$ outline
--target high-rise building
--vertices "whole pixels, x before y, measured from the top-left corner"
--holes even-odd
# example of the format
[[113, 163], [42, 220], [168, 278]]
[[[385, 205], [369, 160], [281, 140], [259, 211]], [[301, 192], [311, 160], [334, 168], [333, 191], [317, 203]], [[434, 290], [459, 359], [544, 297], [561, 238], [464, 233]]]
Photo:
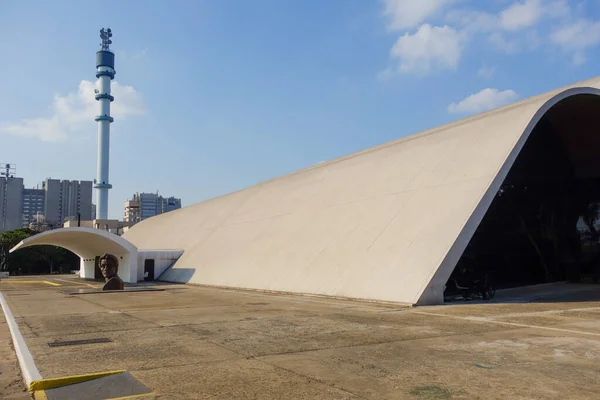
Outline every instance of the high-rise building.
[[124, 205], [124, 211], [123, 222], [130, 223], [134, 224], [141, 221], [140, 199], [138, 194], [134, 194], [132, 199], [126, 201]]
[[181, 208], [181, 199], [173, 197], [164, 198], [157, 193], [135, 193], [131, 199], [125, 202], [124, 213], [124, 222], [136, 223], [154, 216]]
[[47, 223], [55, 227], [60, 227], [69, 218], [75, 219], [79, 217], [83, 220], [92, 220], [92, 181], [74, 181], [51, 179], [46, 179], [44, 186], [45, 192], [45, 198], [44, 215]]
[[22, 211], [23, 189], [23, 179], [10, 175], [8, 176], [0, 176], [0, 232], [9, 231], [18, 228], [22, 226]]
[[45, 197], [46, 193], [44, 189], [23, 189], [23, 193], [22, 198], [23, 198], [22, 209], [22, 227], [28, 227], [31, 222], [37, 221], [36, 217], [40, 214], [44, 214], [45, 208]]
[[143, 220], [159, 214], [158, 210], [161, 209], [156, 205], [160, 204], [158, 200], [158, 194], [150, 193], [139, 193], [140, 209], [140, 220]]
[[175, 210], [181, 208], [181, 199], [180, 199], [173, 197], [168, 197], [170, 198], [166, 198], [162, 199], [162, 213], [163, 213]]

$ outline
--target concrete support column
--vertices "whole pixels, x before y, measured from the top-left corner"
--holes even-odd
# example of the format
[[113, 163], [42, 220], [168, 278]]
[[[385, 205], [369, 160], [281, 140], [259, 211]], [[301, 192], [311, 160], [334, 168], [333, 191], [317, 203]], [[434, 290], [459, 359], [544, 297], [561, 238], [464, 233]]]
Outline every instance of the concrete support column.
[[84, 279], [94, 279], [95, 277], [95, 257], [85, 258], [82, 257], [80, 263], [80, 277]]

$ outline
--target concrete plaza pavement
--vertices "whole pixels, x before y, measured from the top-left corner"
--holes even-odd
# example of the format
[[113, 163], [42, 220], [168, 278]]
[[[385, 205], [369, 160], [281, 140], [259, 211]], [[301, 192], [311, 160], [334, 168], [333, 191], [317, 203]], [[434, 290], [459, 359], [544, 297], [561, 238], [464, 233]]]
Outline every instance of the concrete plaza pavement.
[[[114, 370], [126, 370], [154, 392], [157, 399], [494, 399], [600, 399], [600, 301], [600, 286], [590, 286], [572, 297], [562, 296], [559, 301], [476, 303], [457, 303], [443, 306], [408, 308], [400, 305], [214, 288], [186, 285], [162, 285], [165, 291], [152, 292], [70, 295], [60, 292], [66, 289], [98, 287], [100, 283], [83, 281], [71, 276], [45, 276], [36, 279], [62, 285], [54, 286], [44, 283], [10, 283], [13, 278], [0, 282], [0, 287], [15, 317], [42, 376], [50, 378]], [[99, 338], [111, 340], [106, 343], [51, 347], [47, 343]]]

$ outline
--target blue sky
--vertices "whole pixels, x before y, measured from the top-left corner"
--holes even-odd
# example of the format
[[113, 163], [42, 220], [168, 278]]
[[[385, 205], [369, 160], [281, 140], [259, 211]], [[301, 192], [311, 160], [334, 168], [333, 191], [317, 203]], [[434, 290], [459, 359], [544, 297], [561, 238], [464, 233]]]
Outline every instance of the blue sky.
[[0, 0], [0, 34], [2, 38], [2, 91], [0, 98], [0, 162], [17, 163], [17, 172], [30, 188], [47, 177], [66, 179], [94, 179], [96, 171], [96, 105], [93, 99], [95, 53], [99, 44], [98, 29], [112, 27], [117, 73], [113, 90], [115, 97], [111, 141], [110, 216], [121, 217], [123, 202], [135, 192], [154, 192], [181, 197], [186, 205], [252, 185], [257, 182], [455, 120], [462, 117], [597, 75], [600, 38], [600, 1], [515, 0], [300, 0], [112, 1], [103, 16], [99, 2]]

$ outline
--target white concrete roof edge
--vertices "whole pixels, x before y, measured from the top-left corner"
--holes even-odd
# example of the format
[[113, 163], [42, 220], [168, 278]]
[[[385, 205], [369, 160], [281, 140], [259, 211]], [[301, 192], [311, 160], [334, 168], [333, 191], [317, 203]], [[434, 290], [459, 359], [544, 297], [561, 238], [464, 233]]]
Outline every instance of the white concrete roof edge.
[[[573, 89], [583, 89], [588, 88], [593, 90], [597, 90], [584, 85], [576, 86], [593, 80], [597, 78], [590, 78], [571, 85], [566, 85], [560, 88], [528, 97], [488, 111], [469, 116], [438, 126], [426, 129], [423, 131], [412, 133], [402, 137], [361, 150], [357, 151], [353, 153], [340, 156], [330, 160], [320, 162], [298, 170], [279, 176], [259, 182], [249, 187], [243, 188], [195, 203], [179, 209], [169, 212], [169, 214], [182, 212], [182, 210], [207, 202], [218, 200], [236, 193], [242, 192], [250, 188], [268, 184], [278, 180], [287, 178], [316, 169], [324, 168], [332, 164], [343, 161], [347, 159], [383, 149], [425, 136], [433, 134], [441, 130], [466, 124], [475, 120], [484, 118], [496, 113], [500, 113], [509, 109], [521, 106], [527, 103], [532, 102], [551, 93], [563, 93]], [[149, 222], [152, 219], [147, 219], [137, 224], [136, 228]], [[156, 219], [164, 218], [168, 215], [164, 213], [151, 218]]]
[[75, 232], [80, 232], [104, 237], [113, 241], [120, 245], [126, 250], [130, 252], [134, 252], [137, 251], [137, 247], [127, 240], [113, 233], [98, 229], [83, 227], [69, 227], [46, 231], [35, 235], [23, 240], [11, 249], [10, 250], [11, 253], [19, 249], [35, 245], [56, 245], [53, 242], [53, 238], [64, 233]]
[[[576, 86], [595, 79], [596, 78], [590, 78], [576, 83], [525, 98], [488, 111], [483, 112], [468, 116], [442, 125], [426, 129], [423, 131], [411, 133], [396, 139], [383, 143], [329, 160], [323, 161], [301, 169], [257, 183], [251, 186], [252, 187], [270, 183], [275, 180], [283, 179], [298, 174], [315, 169], [326, 167], [330, 165], [344, 160], [371, 152], [376, 151], [408, 141], [423, 137], [451, 127], [455, 127], [469, 123], [475, 120], [482, 119], [537, 100], [552, 93], [557, 93], [556, 97], [568, 91], [584, 89], [598, 90], [584, 85]], [[212, 198], [204, 201], [212, 201], [231, 194], [245, 190], [248, 188], [243, 188], [236, 191]], [[186, 207], [191, 207], [201, 203], [197, 203]], [[152, 218], [162, 217], [163, 214]], [[180, 211], [181, 209], [172, 211], [175, 212]], [[587, 93], [577, 93], [581, 95]]]

